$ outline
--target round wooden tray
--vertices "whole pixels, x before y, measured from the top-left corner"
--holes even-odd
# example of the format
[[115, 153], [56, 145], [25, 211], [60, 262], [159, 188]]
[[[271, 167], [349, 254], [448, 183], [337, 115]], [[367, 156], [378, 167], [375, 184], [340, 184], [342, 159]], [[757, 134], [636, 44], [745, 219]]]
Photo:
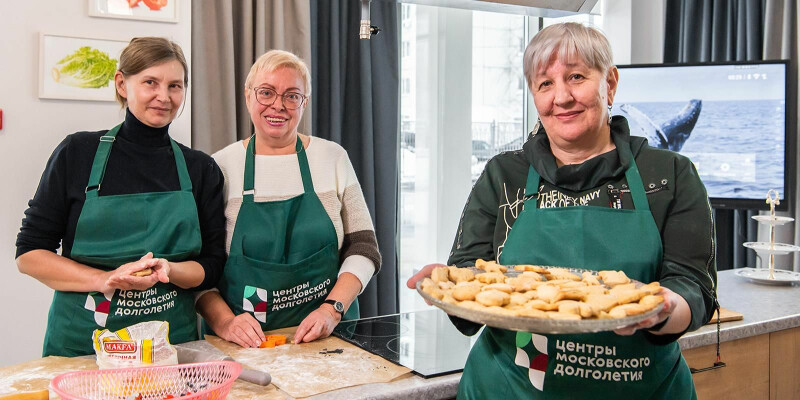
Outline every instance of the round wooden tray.
[[[461, 307], [457, 305], [446, 303], [421, 290], [421, 280], [416, 283], [417, 292], [427, 301], [450, 315], [492, 327], [516, 331], [552, 334], [581, 333], [587, 333], [613, 330], [637, 323], [657, 314], [663, 307], [663, 303], [652, 309], [642, 314], [615, 319], [593, 319], [571, 320], [560, 320], [530, 317], [518, 317], [502, 315], [486, 311], [480, 311]], [[579, 274], [589, 271], [596, 275], [596, 271], [573, 268], [566, 268], [570, 271]], [[522, 273], [518, 271], [512, 270], [513, 266], [508, 266], [510, 270], [504, 275], [512, 277]], [[484, 271], [471, 267], [476, 274], [484, 273]], [[638, 287], [644, 284], [635, 280], [631, 280]]]

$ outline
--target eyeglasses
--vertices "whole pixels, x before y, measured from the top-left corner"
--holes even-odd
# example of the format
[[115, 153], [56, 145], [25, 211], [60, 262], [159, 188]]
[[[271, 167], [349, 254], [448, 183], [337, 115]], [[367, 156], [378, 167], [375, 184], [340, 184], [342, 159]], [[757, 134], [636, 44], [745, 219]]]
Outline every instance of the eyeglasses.
[[293, 91], [288, 91], [281, 94], [277, 93], [274, 89], [257, 87], [258, 88], [251, 88], [255, 93], [256, 100], [261, 104], [265, 106], [270, 106], [275, 102], [278, 97], [282, 97], [282, 103], [285, 108], [293, 110], [299, 108], [303, 103], [307, 96]]

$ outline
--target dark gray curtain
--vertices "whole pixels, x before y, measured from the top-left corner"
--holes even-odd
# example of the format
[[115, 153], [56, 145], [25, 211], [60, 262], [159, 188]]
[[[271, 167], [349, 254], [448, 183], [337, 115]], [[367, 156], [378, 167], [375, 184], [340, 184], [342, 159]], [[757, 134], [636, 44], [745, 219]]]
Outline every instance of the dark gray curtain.
[[[666, 0], [664, 63], [762, 60], [763, 51], [766, 0]], [[719, 270], [756, 265], [756, 254], [752, 251], [746, 251], [742, 243], [756, 240], [758, 224], [750, 217], [758, 213], [754, 210], [726, 210], [714, 209], [717, 241], [717, 266]]]
[[359, 180], [372, 216], [383, 263], [380, 273], [374, 278], [359, 299], [362, 317], [398, 313], [397, 222], [399, 123], [399, 43], [398, 4], [394, 2], [374, 1], [371, 5], [371, 22], [383, 31], [368, 40], [359, 40], [360, 2], [353, 0], [311, 0], [311, 33], [312, 76], [315, 108], [312, 122], [314, 135], [337, 142], [347, 150]]

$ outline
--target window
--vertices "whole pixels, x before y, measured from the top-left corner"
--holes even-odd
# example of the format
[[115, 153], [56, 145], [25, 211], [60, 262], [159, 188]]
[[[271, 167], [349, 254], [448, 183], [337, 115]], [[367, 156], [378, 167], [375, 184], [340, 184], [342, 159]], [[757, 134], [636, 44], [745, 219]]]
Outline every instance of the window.
[[[418, 5], [402, 4], [401, 58], [401, 122], [400, 243], [399, 250], [400, 272], [400, 311], [407, 312], [427, 308], [420, 295], [405, 288], [405, 281], [426, 264], [446, 262], [455, 236], [462, 210], [472, 186], [482, 172], [489, 159], [500, 152], [520, 149], [533, 126], [536, 116], [522, 71], [522, 56], [529, 40], [541, 24], [545, 25], [566, 19], [541, 19], [522, 16]], [[591, 22], [592, 16], [578, 16], [569, 19]]]
[[[519, 86], [522, 72], [522, 54], [527, 43], [527, 17], [521, 16], [416, 5], [402, 5], [403, 21], [401, 36], [401, 111], [400, 266], [401, 284], [424, 265], [434, 262], [446, 262], [457, 228], [461, 211], [473, 184], [490, 158], [502, 151], [520, 148], [526, 135], [525, 108], [527, 103], [525, 85]], [[426, 308], [422, 298], [412, 291], [400, 289], [400, 308], [403, 312]]]

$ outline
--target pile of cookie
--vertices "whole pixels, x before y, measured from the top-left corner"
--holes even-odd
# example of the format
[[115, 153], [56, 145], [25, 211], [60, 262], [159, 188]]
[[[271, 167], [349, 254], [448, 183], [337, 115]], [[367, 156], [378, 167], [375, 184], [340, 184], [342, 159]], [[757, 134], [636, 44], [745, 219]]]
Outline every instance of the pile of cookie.
[[475, 265], [481, 272], [475, 273], [470, 269], [451, 266], [434, 268], [430, 277], [421, 281], [421, 289], [431, 296], [446, 303], [473, 310], [492, 312], [507, 316], [568, 320], [621, 318], [645, 313], [663, 303], [663, 297], [656, 294], [660, 289], [659, 282], [638, 286], [628, 278], [623, 271], [604, 270], [594, 273], [587, 271], [579, 275], [565, 268], [530, 265], [515, 265], [514, 269], [522, 272], [515, 276], [507, 276], [508, 268], [495, 262], [478, 259]]

